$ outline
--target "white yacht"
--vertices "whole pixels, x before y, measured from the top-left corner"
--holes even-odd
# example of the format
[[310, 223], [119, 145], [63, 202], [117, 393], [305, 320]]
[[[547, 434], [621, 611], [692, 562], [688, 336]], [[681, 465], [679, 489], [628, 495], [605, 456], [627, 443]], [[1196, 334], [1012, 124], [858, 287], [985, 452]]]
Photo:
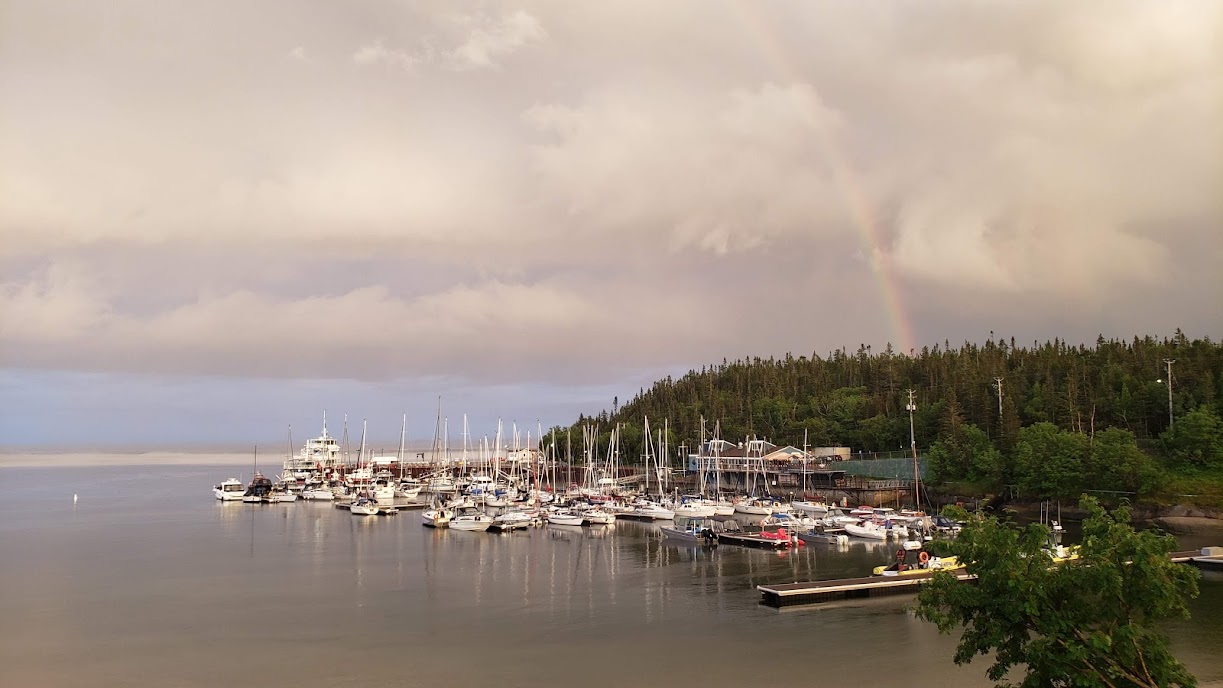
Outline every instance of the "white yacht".
[[307, 489], [302, 492], [302, 498], [306, 500], [325, 501], [333, 501], [335, 496], [331, 489], [324, 486], [316, 486]]
[[607, 525], [614, 524], [616, 520], [615, 515], [598, 507], [594, 507], [580, 512], [583, 519], [583, 523], [587, 525]]
[[380, 508], [378, 502], [367, 497], [359, 497], [350, 505], [350, 510], [353, 515], [361, 516], [378, 515]]
[[673, 513], [675, 517], [702, 519], [712, 517], [717, 515], [717, 510], [715, 505], [700, 497], [688, 496], [681, 498], [680, 503], [676, 504], [673, 509]]
[[582, 515], [576, 512], [568, 510], [559, 511], [548, 513], [546, 517], [547, 522], [552, 525], [579, 526], [583, 525], [584, 519]]
[[379, 504], [388, 505], [392, 505], [396, 496], [397, 486], [395, 482], [388, 476], [380, 476], [375, 477], [370, 488], [374, 498]]
[[440, 528], [447, 527], [454, 514], [453, 510], [440, 506], [433, 506], [422, 511], [422, 525], [429, 527]]
[[230, 478], [213, 487], [213, 491], [216, 499], [223, 501], [241, 501], [246, 489], [245, 485], [238, 478]]
[[779, 510], [781, 503], [777, 500], [770, 498], [746, 498], [736, 503], [734, 509], [736, 513], [751, 515], [762, 515], [767, 516]]
[[482, 532], [488, 530], [494, 520], [492, 517], [477, 510], [466, 510], [452, 517], [449, 522], [449, 527], [454, 530]]
[[283, 475], [288, 479], [304, 480], [314, 475], [324, 475], [335, 470], [341, 463], [341, 448], [336, 439], [328, 434], [326, 423], [326, 415], [324, 411], [322, 432], [319, 437], [308, 440], [297, 455], [291, 455], [287, 457], [283, 465]]
[[822, 502], [803, 500], [799, 500], [791, 503], [795, 509], [814, 518], [821, 518], [827, 514], [829, 510], [827, 505]]

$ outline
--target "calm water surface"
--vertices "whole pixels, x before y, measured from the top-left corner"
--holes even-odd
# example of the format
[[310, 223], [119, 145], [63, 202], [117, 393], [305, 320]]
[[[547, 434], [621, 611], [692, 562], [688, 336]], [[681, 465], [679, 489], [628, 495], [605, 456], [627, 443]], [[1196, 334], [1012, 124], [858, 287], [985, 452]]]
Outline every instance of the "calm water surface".
[[[210, 486], [240, 471], [232, 467], [0, 468], [0, 686], [211, 686], [243, 679], [264, 686], [622, 686], [630, 680], [649, 686], [695, 683], [707, 687], [799, 681], [807, 685], [893, 685], [898, 682], [985, 687], [985, 663], [956, 667], [950, 659], [956, 641], [907, 613], [912, 596], [774, 610], [758, 604], [757, 584], [860, 575], [889, 556], [889, 546], [809, 547], [791, 554], [726, 547], [702, 550], [664, 541], [655, 526], [628, 522], [597, 528], [547, 528], [502, 535], [424, 529], [415, 510], [388, 517], [355, 517], [328, 504], [247, 505], [213, 500]], [[1204, 680], [1223, 680], [1223, 579], [1208, 574], [1190, 620], [1169, 627], [1177, 654]], [[1186, 540], [1186, 548], [1217, 543]]]

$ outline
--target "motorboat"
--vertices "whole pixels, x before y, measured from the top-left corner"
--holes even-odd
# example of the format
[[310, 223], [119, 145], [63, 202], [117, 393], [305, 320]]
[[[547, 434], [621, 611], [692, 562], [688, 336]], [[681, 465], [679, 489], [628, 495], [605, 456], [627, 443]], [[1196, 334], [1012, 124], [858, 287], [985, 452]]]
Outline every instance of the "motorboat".
[[506, 511], [493, 518], [493, 523], [490, 529], [502, 531], [503, 532], [518, 529], [530, 527], [534, 525], [542, 525], [542, 521], [537, 513], [515, 509]]
[[699, 519], [712, 517], [717, 515], [717, 510], [715, 505], [700, 497], [683, 497], [680, 502], [674, 506], [673, 511], [674, 517], [691, 518]]
[[400, 479], [394, 493], [396, 497], [412, 500], [417, 498], [423, 486], [416, 479], [409, 476], [405, 476]]
[[642, 519], [657, 520], [670, 520], [676, 517], [676, 512], [661, 505], [650, 502], [642, 502], [636, 504], [628, 514]]
[[350, 510], [353, 515], [368, 516], [377, 515], [381, 508], [377, 501], [368, 497], [362, 496], [353, 501], [350, 506]]
[[735, 520], [725, 522], [723, 531], [717, 533], [718, 543], [772, 549], [785, 549], [794, 546], [803, 547], [805, 543], [785, 528], [774, 525], [740, 527]]
[[476, 510], [466, 510], [452, 517], [449, 522], [449, 527], [454, 530], [482, 532], [488, 530], [494, 521], [493, 517]]
[[809, 544], [820, 544], [847, 545], [849, 541], [849, 537], [842, 528], [829, 528], [821, 526], [817, 526], [808, 530], [797, 532], [799, 539]]
[[230, 478], [213, 487], [214, 496], [217, 500], [226, 501], [241, 501], [246, 491], [246, 487], [238, 478]]
[[378, 476], [374, 478], [370, 487], [373, 497], [379, 504], [388, 505], [393, 505], [397, 490], [397, 484], [386, 476]]
[[791, 505], [795, 510], [817, 519], [823, 517], [828, 514], [829, 510], [828, 506], [822, 502], [815, 502], [806, 500], [791, 501]]
[[847, 534], [854, 537], [877, 540], [886, 540], [893, 529], [883, 524], [870, 520], [865, 520], [852, 523], [845, 523], [843, 526]]
[[242, 501], [246, 503], [262, 503], [267, 501], [273, 489], [273, 484], [272, 480], [266, 477], [261, 473], [256, 471], [251, 481], [242, 497]]
[[660, 529], [666, 538], [692, 543], [715, 546], [718, 544], [717, 533], [722, 524], [709, 518], [699, 519], [681, 518], [674, 526], [661, 526]]
[[335, 496], [331, 489], [324, 486], [316, 486], [307, 489], [302, 492], [302, 498], [306, 500], [319, 501], [333, 501]]
[[423, 526], [438, 528], [448, 527], [450, 521], [455, 512], [443, 506], [434, 506], [424, 510], [421, 515]]
[[735, 504], [734, 511], [741, 514], [767, 516], [779, 510], [782, 504], [779, 500], [768, 498], [752, 498], [742, 500]]
[[960, 563], [956, 557], [938, 557], [925, 550], [922, 542], [914, 541], [907, 541], [895, 552], [895, 561], [889, 564], [875, 567], [871, 574], [877, 576], [910, 576], [928, 573], [940, 570], [952, 571], [965, 568], [964, 564]]
[[571, 510], [558, 510], [560, 511], [551, 512], [546, 515], [547, 522], [552, 525], [577, 526], [582, 526], [585, 520], [582, 514]]
[[616, 515], [597, 507], [580, 512], [583, 518], [584, 525], [607, 525], [614, 524], [616, 520]]
[[267, 501], [270, 503], [289, 503], [297, 501], [298, 497], [297, 493], [292, 492], [282, 487], [280, 488], [274, 488], [271, 493], [267, 496]]

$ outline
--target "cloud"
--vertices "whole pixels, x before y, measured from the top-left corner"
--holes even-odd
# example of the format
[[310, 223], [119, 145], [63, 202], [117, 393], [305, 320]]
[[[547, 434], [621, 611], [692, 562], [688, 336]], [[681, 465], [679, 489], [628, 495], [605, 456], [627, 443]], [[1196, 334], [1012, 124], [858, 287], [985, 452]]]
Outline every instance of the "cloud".
[[[102, 31], [100, 8], [64, 16], [33, 4], [9, 13], [0, 95], [0, 352], [16, 368], [375, 379], [449, 373], [477, 381], [607, 382], [739, 355], [818, 351], [909, 336], [896, 322], [913, 322], [916, 344], [1009, 329], [1042, 337], [1166, 331], [1180, 325], [1220, 335], [1223, 159], [1223, 40], [1219, 4], [1122, 2], [881, 5], [657, 3], [631, 0], [607, 5], [535, 4], [490, 13], [477, 3], [361, 4], [338, 20], [324, 3], [288, 13], [273, 3], [244, 8], [241, 22], [222, 21], [206, 8], [119, 10]], [[131, 17], [166, 22], [156, 38], [129, 29]], [[203, 37], [226, 26], [230, 47], [220, 53]], [[268, 44], [302, 48], [269, 59]]]
[[511, 54], [526, 45], [544, 40], [547, 34], [540, 20], [525, 11], [519, 10], [512, 13], [492, 18], [482, 14], [456, 16], [456, 24], [467, 29], [468, 34], [461, 44], [449, 52], [450, 65], [458, 70], [499, 68], [499, 59]]
[[352, 57], [352, 61], [359, 66], [371, 66], [380, 65], [393, 67], [409, 71], [422, 62], [422, 58], [408, 53], [402, 50], [387, 48], [381, 39], [357, 48]]

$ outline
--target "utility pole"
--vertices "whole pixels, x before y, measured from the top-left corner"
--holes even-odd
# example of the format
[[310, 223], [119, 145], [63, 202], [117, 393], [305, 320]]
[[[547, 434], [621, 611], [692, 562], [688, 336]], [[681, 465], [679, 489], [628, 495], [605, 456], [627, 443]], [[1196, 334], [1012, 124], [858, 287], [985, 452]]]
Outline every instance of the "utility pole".
[[907, 389], [909, 400], [906, 407], [909, 414], [910, 425], [911, 447], [913, 456], [914, 470], [914, 488], [915, 510], [920, 510], [920, 492], [919, 488], [920, 478], [917, 453], [915, 439], [914, 420], [913, 415], [917, 407], [914, 400], [914, 389]]
[[1000, 427], [1003, 419], [1003, 383], [1004, 381], [1002, 377], [995, 377], [994, 379], [997, 389], [999, 419]]
[[1172, 364], [1176, 362], [1175, 359], [1163, 359], [1167, 367], [1168, 406], [1169, 420], [1169, 430], [1172, 430], [1174, 425], [1173, 408], [1173, 391]]

